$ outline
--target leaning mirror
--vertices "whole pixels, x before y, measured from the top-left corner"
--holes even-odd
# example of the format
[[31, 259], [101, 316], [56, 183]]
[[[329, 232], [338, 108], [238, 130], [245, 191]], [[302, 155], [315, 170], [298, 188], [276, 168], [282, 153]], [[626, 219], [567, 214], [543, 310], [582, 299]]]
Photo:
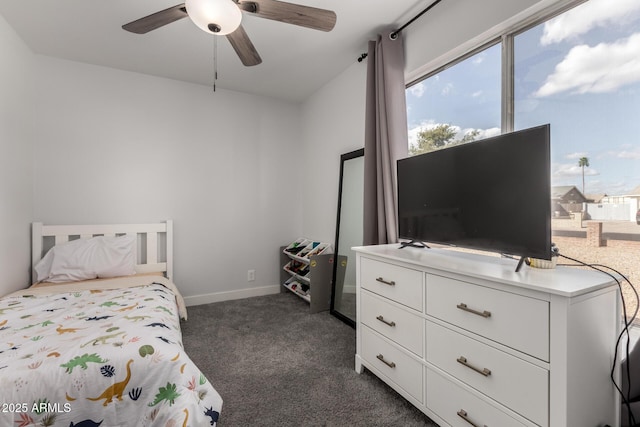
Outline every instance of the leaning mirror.
[[363, 245], [363, 203], [364, 181], [364, 149], [361, 149], [341, 155], [335, 246], [335, 258], [333, 275], [332, 296], [330, 310], [332, 314], [354, 327], [356, 318], [356, 277], [355, 254], [350, 247]]

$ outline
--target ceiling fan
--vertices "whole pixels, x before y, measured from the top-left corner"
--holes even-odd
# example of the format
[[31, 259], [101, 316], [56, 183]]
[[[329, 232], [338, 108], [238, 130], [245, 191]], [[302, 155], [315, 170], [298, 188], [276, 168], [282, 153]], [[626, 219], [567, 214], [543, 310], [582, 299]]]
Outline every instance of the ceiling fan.
[[185, 3], [174, 6], [128, 23], [122, 26], [124, 30], [138, 34], [143, 34], [189, 16], [194, 23], [205, 32], [217, 35], [225, 35], [242, 62], [246, 66], [258, 65], [262, 61], [258, 53], [241, 24], [242, 12], [247, 12], [255, 16], [327, 32], [332, 30], [336, 22], [336, 15], [333, 11], [274, 0], [186, 0]]

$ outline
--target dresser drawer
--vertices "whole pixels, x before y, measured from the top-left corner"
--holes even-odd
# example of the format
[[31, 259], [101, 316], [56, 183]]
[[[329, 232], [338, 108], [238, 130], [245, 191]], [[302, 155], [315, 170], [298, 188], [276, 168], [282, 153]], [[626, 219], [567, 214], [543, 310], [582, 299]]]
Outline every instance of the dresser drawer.
[[545, 361], [549, 361], [549, 302], [443, 277], [429, 274], [426, 279], [426, 313], [430, 315]]
[[549, 380], [548, 371], [516, 357], [427, 320], [426, 333], [429, 344], [427, 348], [427, 361], [486, 395], [500, 402], [504, 405], [541, 426], [548, 425]]
[[362, 257], [360, 267], [360, 284], [362, 288], [367, 289], [375, 293], [412, 308], [421, 312], [423, 308], [423, 280], [424, 274], [419, 271]]
[[386, 337], [394, 341], [410, 351], [421, 357], [423, 356], [424, 326], [424, 319], [406, 309], [402, 309], [367, 291], [362, 291], [360, 302], [360, 321]]
[[423, 381], [422, 364], [407, 355], [393, 345], [386, 341], [366, 326], [362, 325], [360, 330], [361, 332], [361, 358], [368, 363], [413, 397], [420, 402], [424, 402], [423, 397]]
[[487, 426], [496, 427], [527, 427], [512, 416], [481, 399], [467, 389], [444, 377], [439, 373], [427, 367], [426, 380], [426, 404], [427, 408], [437, 414], [453, 427]]

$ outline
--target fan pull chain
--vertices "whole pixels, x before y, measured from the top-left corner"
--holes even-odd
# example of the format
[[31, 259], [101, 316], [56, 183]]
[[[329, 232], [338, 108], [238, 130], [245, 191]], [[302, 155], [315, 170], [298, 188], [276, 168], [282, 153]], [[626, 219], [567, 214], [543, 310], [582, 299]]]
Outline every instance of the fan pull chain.
[[217, 41], [218, 37], [214, 35], [214, 46], [213, 57], [214, 65], [213, 86], [213, 90], [215, 93], [216, 89], [216, 83], [218, 78], [217, 53]]

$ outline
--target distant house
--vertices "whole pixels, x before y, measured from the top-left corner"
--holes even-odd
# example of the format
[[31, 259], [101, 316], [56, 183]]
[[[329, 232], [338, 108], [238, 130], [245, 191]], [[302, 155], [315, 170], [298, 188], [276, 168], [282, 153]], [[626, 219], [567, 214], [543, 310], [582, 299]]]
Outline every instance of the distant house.
[[599, 200], [592, 203], [587, 204], [586, 210], [589, 218], [596, 220], [615, 220], [636, 221], [636, 213], [640, 205], [640, 185], [626, 194], [616, 195], [606, 195]]
[[571, 213], [582, 212], [583, 208], [583, 204], [589, 201], [575, 186], [554, 186], [551, 188], [552, 210], [554, 217], [569, 217]]
[[602, 203], [620, 203], [618, 204], [628, 203], [631, 201], [635, 200], [636, 202], [640, 201], [640, 186], [637, 186], [628, 193], [626, 194], [614, 196], [607, 196], [602, 199]]
[[589, 204], [590, 203], [602, 203], [602, 201], [609, 196], [605, 193], [602, 193], [598, 194], [589, 194], [584, 196], [588, 199]]

